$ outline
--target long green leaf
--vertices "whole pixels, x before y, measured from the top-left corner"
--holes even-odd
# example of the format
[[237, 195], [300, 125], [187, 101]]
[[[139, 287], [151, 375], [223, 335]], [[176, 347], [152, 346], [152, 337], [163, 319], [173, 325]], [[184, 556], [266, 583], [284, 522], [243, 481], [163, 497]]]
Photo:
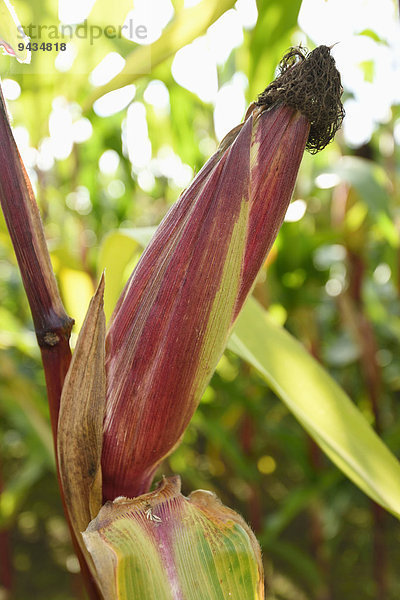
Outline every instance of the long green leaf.
[[254, 299], [250, 298], [239, 317], [233, 333], [228, 344], [229, 348], [255, 367], [271, 388], [287, 406], [330, 459], [361, 489], [374, 500], [400, 519], [400, 463], [376, 434], [356, 407], [345, 393], [320, 364], [286, 331], [272, 322], [268, 314]]
[[149, 46], [142, 45], [135, 48], [132, 53], [128, 55], [124, 69], [107, 84], [95, 90], [88, 100], [86, 107], [90, 106], [96, 99], [105, 94], [132, 82], [158, 65], [168, 58], [172, 56], [181, 48], [190, 43], [199, 36], [204, 34], [210, 25], [216, 21], [223, 13], [234, 6], [236, 0], [203, 0], [198, 5], [179, 11], [173, 20], [166, 28], [161, 37]]

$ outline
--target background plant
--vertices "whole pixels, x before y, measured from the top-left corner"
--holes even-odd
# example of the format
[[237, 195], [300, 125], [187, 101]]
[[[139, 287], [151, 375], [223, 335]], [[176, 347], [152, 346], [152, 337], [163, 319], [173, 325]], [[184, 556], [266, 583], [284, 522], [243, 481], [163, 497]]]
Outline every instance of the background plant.
[[[21, 150], [35, 184], [56, 271], [68, 311], [77, 319], [77, 332], [99, 272], [108, 265], [108, 312], [119, 292], [118, 282], [128, 275], [140, 251], [139, 244], [121, 229], [157, 224], [175, 198], [215, 147], [213, 106], [180, 86], [171, 75], [172, 54], [153, 68], [151, 73], [136, 79], [134, 105], [104, 118], [90, 110], [89, 96], [94, 93], [86, 75], [76, 67], [62, 73], [45, 64], [34, 73], [14, 73], [10, 59], [1, 57], [2, 76], [21, 84], [21, 97], [10, 103]], [[270, 598], [296, 598], [397, 597], [398, 527], [389, 515], [384, 515], [327, 461], [284, 407], [248, 366], [227, 352], [180, 447], [162, 470], [181, 473], [184, 492], [200, 487], [215, 490], [225, 503], [238, 509], [255, 529], [264, 549]], [[398, 341], [398, 255], [396, 146], [398, 103], [394, 97], [390, 115], [382, 115], [367, 143], [349, 149], [343, 137], [315, 159], [304, 158], [290, 221], [286, 223], [255, 293], [259, 300], [323, 362], [378, 430], [394, 453], [399, 455], [399, 431], [396, 403], [399, 388]], [[1, 226], [1, 360], [0, 364], [2, 493], [0, 518], [4, 529], [12, 532], [2, 546], [4, 583], [13, 571], [16, 598], [32, 597], [77, 598], [81, 592], [73, 587], [76, 567], [56, 490], [43, 380], [29, 313], [3, 222]], [[230, 82], [229, 99], [240, 93], [241, 72], [248, 76], [247, 102], [270, 80], [281, 53], [300, 36], [296, 23], [300, 3], [260, 2], [257, 24], [244, 31], [244, 40], [218, 68], [219, 88]], [[145, 108], [154, 161], [150, 167], [137, 164], [138, 153], [127, 144], [129, 128], [140, 123]], [[54, 142], [67, 135], [60, 123], [75, 122], [76, 137], [92, 125], [92, 137], [75, 145], [65, 158], [50, 156], [48, 137]], [[57, 22], [53, 3], [15, 3], [21, 21]], [[86, 57], [88, 72], [106, 52], [115, 50], [125, 56], [132, 50], [129, 42], [94, 44], [92, 55]], [[374, 88], [379, 82], [378, 60], [360, 60], [358, 74]], [[379, 30], [359, 30], [361, 42], [372, 44], [376, 52], [384, 52], [387, 43]], [[96, 4], [91, 20], [104, 23], [110, 15]], [[165, 84], [170, 101], [160, 83], [157, 103], [152, 100], [152, 79]], [[19, 90], [9, 82], [9, 98]], [[125, 146], [121, 145], [121, 127], [125, 134]], [[78, 105], [88, 109], [83, 116]], [[305, 40], [309, 44], [326, 40]]]

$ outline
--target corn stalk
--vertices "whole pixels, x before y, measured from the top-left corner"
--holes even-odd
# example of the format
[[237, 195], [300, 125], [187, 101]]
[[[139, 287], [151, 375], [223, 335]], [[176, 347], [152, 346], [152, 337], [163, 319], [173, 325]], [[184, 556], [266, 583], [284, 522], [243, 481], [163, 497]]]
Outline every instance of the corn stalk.
[[46, 376], [60, 487], [68, 522], [89, 593], [93, 599], [158, 598], [189, 600], [226, 597], [264, 598], [262, 562], [257, 540], [242, 519], [207, 492], [193, 492], [188, 499], [181, 495], [179, 477], [164, 480], [150, 493], [155, 470], [179, 443], [224, 350], [230, 334], [283, 221], [305, 147], [313, 153], [323, 148], [333, 137], [343, 118], [340, 78], [329, 49], [323, 45], [308, 55], [303, 49], [291, 49], [283, 59], [278, 76], [248, 109], [244, 122], [231, 131], [162, 222], [127, 283], [117, 303], [107, 333], [103, 309], [104, 278], [91, 302], [72, 360], [68, 342], [73, 320], [65, 314], [50, 262], [38, 209], [9, 125], [2, 95], [0, 99], [0, 197], [31, 309]]

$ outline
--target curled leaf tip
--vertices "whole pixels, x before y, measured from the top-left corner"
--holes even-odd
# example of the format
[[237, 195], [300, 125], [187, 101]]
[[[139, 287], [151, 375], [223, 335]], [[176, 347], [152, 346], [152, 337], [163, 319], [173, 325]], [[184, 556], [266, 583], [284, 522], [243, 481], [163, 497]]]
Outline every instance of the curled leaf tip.
[[310, 52], [304, 47], [293, 47], [285, 54], [280, 63], [278, 76], [258, 97], [256, 104], [261, 107], [268, 108], [281, 104], [289, 106], [298, 110], [307, 118], [311, 125], [306, 148], [312, 155], [321, 150], [332, 141], [344, 118], [344, 111], [341, 100], [343, 90], [340, 75], [330, 51], [330, 47], [322, 45]]

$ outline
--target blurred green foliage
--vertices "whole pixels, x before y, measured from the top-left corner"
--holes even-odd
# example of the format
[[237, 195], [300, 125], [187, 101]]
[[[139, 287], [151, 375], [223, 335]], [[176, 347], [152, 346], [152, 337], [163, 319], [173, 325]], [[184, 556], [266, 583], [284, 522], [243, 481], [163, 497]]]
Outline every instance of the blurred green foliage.
[[[400, 596], [400, 534], [397, 520], [381, 512], [323, 456], [294, 418], [251, 368], [227, 351], [180, 445], [158, 474], [180, 473], [185, 494], [198, 487], [214, 490], [226, 504], [239, 511], [253, 527], [263, 547], [268, 600], [335, 600], [351, 598], [397, 600]], [[284, 224], [254, 291], [257, 298], [281, 324], [285, 325], [333, 375], [392, 450], [400, 457], [400, 388], [399, 213], [398, 204], [400, 149], [394, 144], [393, 127], [400, 114], [399, 106], [393, 106], [390, 120], [377, 127], [369, 143], [361, 148], [347, 148], [342, 135], [318, 156], [304, 156], [293, 199], [306, 203], [304, 217]], [[90, 108], [82, 112], [94, 90], [87, 75], [110, 50], [127, 57], [134, 45], [125, 39], [102, 40], [85, 53], [82, 48], [72, 68], [65, 72], [56, 71], [49, 55], [37, 52], [31, 65], [21, 66], [0, 55], [0, 75], [18, 82], [23, 93], [9, 104], [15, 129], [23, 127], [30, 133], [24, 159], [36, 157], [49, 133], [49, 118], [55, 106], [67, 106], [75, 121], [87, 117], [93, 133], [84, 143], [75, 143], [68, 157], [43, 170], [33, 158], [30, 174], [36, 190], [54, 267], [66, 307], [80, 326], [100, 271], [106, 266], [108, 316], [119, 291], [112, 282], [121, 264], [130, 263], [122, 275], [127, 278], [140, 253], [137, 242], [124, 232], [130, 228], [157, 225], [182, 189], [173, 178], [155, 171], [153, 185], [144, 184], [133, 170], [120, 133], [126, 126], [126, 108], [103, 119]], [[4, 222], [0, 219], [0, 461], [2, 493], [0, 499], [0, 530], [10, 532], [7, 539], [0, 536], [1, 556], [8, 554], [10, 565], [2, 560], [3, 570], [13, 578], [13, 599], [69, 600], [84, 597], [61, 508], [54, 469], [44, 380], [28, 307]], [[167, 151], [197, 172], [217, 145], [213, 123], [213, 107], [176, 83], [171, 73], [172, 55], [135, 80], [135, 101], [144, 103], [153, 157]], [[247, 98], [249, 103], [269, 81], [283, 52], [298, 38], [297, 15], [301, 2], [271, 0], [258, 3], [259, 17], [256, 26], [245, 31], [243, 42], [218, 69], [218, 86], [228, 83], [239, 70], [248, 77]], [[26, 2], [14, 1], [21, 23], [57, 23], [57, 7], [51, 0]], [[143, 98], [151, 80], [163, 81], [169, 94], [169, 109], [158, 110]], [[118, 22], [127, 5], [112, 8], [98, 0], [89, 19], [91, 23]], [[111, 149], [119, 159], [112, 175], [99, 168], [99, 158]], [[372, 77], [370, 68], [365, 70], [366, 81]]]

